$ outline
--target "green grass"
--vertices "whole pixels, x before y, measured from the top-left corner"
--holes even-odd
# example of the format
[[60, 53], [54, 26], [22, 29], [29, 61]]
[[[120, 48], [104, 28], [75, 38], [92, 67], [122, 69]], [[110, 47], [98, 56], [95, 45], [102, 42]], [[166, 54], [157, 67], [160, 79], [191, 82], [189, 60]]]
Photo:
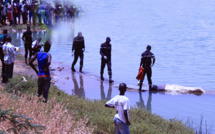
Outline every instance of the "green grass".
[[[115, 109], [105, 108], [104, 106], [106, 101], [102, 100], [93, 100], [81, 99], [77, 97], [68, 95], [55, 87], [57, 86], [51, 86], [49, 93], [49, 99], [54, 98], [59, 102], [65, 105], [69, 109], [71, 113], [75, 114], [76, 121], [85, 117], [89, 118], [88, 125], [93, 124], [96, 128], [93, 133], [97, 133], [108, 134], [115, 133], [115, 128], [113, 122], [113, 118], [115, 114]], [[129, 112], [131, 125], [130, 130], [131, 134], [188, 134], [193, 134], [195, 133], [193, 129], [188, 127], [181, 121], [175, 119], [167, 120], [157, 115], [151, 113], [144, 109], [136, 108], [132, 108]], [[9, 81], [4, 90], [12, 93], [16, 92], [17, 93], [27, 93], [32, 94], [30, 93], [36, 94], [37, 88], [37, 80], [33, 79], [29, 77], [25, 76], [28, 81], [29, 82], [21, 83], [22, 78], [21, 76], [17, 76]]]

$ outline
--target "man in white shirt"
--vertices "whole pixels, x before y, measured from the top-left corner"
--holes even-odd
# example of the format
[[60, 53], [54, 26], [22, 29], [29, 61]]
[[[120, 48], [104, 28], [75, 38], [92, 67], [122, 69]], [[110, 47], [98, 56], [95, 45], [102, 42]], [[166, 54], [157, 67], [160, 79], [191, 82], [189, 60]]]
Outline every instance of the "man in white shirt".
[[129, 115], [130, 103], [129, 99], [125, 96], [124, 96], [127, 87], [125, 83], [121, 83], [119, 86], [119, 88], [120, 94], [116, 96], [107, 102], [106, 101], [105, 107], [115, 108], [116, 112], [114, 119], [115, 127], [116, 125], [116, 133], [119, 134], [130, 134], [129, 129], [130, 122], [129, 119]]
[[3, 49], [4, 56], [5, 72], [5, 77], [3, 83], [7, 83], [9, 78], [12, 78], [13, 74], [13, 70], [15, 58], [15, 48], [11, 43], [12, 40], [10, 36], [8, 36], [6, 40], [6, 43], [4, 44], [2, 49]]

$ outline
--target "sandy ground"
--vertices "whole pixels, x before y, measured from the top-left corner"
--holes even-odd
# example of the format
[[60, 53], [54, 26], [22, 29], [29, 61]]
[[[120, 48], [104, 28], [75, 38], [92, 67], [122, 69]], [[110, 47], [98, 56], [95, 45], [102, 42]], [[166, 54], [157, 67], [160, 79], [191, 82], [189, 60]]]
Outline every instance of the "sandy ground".
[[[22, 75], [26, 75], [31, 77], [32, 76], [33, 78], [37, 78], [37, 77], [36, 73], [32, 70], [30, 66], [26, 65], [24, 61], [20, 60], [18, 60], [16, 59], [14, 63], [14, 68], [13, 72], [14, 70], [13, 77], [14, 77], [18, 74]], [[0, 73], [2, 69], [2, 64], [0, 61]], [[5, 84], [3, 83], [0, 84], [1, 86], [5, 86]], [[2, 81], [2, 77], [0, 77], [0, 81]]]

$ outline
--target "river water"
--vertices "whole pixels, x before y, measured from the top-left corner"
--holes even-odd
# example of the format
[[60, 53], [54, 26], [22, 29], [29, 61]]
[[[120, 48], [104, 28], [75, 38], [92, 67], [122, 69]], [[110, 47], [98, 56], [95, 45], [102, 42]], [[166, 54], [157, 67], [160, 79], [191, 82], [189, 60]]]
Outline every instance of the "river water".
[[154, 84], [162, 84], [166, 83], [173, 84], [178, 84], [184, 86], [201, 87], [205, 90], [215, 90], [215, 64], [214, 60], [215, 54], [215, 35], [215, 16], [214, 11], [215, 1], [207, 1], [201, 0], [197, 1], [193, 0], [184, 0], [180, 1], [162, 0], [157, 1], [153, 0], [124, 0], [126, 1], [114, 0], [107, 1], [105, 0], [92, 0], [88, 1], [80, 0], [75, 0], [75, 3], [82, 6], [85, 11], [75, 23], [75, 35], [78, 31], [82, 31], [86, 41], [85, 70], [93, 73], [99, 76], [100, 68], [100, 61], [99, 48], [101, 43], [105, 41], [106, 36], [110, 36], [112, 40], [112, 57], [113, 77], [116, 81], [134, 84], [138, 83], [135, 79], [139, 65], [141, 52], [145, 51], [147, 43], [152, 46], [152, 51], [156, 57], [156, 62], [153, 71], [152, 79]]
[[[55, 60], [70, 66], [73, 60], [71, 55], [72, 39], [80, 30], [85, 38], [85, 43], [86, 47], [83, 71], [87, 74], [98, 78], [100, 74], [100, 56], [99, 52], [100, 46], [105, 40], [107, 36], [111, 36], [112, 52], [112, 62], [113, 78], [116, 83], [124, 82], [130, 85], [137, 85], [136, 77], [140, 60], [140, 56], [149, 43], [152, 47], [152, 52], [155, 54], [156, 62], [153, 68], [152, 80], [154, 84], [176, 84], [184, 86], [197, 87], [201, 87], [207, 91], [215, 91], [215, 64], [214, 60], [215, 54], [215, 13], [215, 1], [195, 0], [183, 0], [179, 1], [163, 0], [152, 0], [148, 1], [144, 0], [107, 0], [74, 0], [74, 3], [80, 6], [84, 11], [75, 19], [73, 23], [62, 23], [52, 31], [51, 37], [45, 32], [34, 33], [34, 39], [39, 36], [42, 36], [44, 42], [47, 38], [51, 38], [53, 44], [50, 52]], [[187, 95], [178, 96], [157, 94], [130, 92], [126, 94], [130, 99], [133, 106], [137, 106], [144, 107], [161, 116], [168, 119], [173, 118], [181, 119], [185, 121], [189, 118], [194, 121], [196, 127], [200, 124], [201, 116], [204, 118], [204, 128], [206, 123], [210, 128], [211, 133], [215, 133], [215, 103], [215, 95], [209, 94], [205, 94], [201, 96]], [[93, 99], [100, 99], [103, 95], [94, 91], [85, 91], [86, 98]], [[101, 88], [101, 92], [109, 95], [106, 99], [114, 96], [118, 92], [111, 89], [107, 85], [105, 88]], [[14, 38], [19, 42], [22, 34], [17, 33]], [[106, 67], [104, 77], [108, 78]], [[79, 67], [78, 62], [75, 67], [77, 71]], [[144, 81], [145, 86], [148, 81]]]
[[[162, 84], [166, 83], [173, 84], [178, 84], [183, 86], [200, 87], [207, 91], [215, 91], [215, 44], [214, 46], [215, 38], [215, 1], [195, 0], [182, 0], [178, 1], [166, 0], [91, 0], [74, 0], [74, 3], [80, 5], [84, 11], [75, 22], [75, 27], [74, 32], [76, 36], [78, 31], [82, 31], [86, 42], [86, 49], [84, 70], [98, 76], [100, 72], [100, 61], [99, 48], [101, 43], [104, 42], [107, 36], [111, 36], [112, 52], [112, 57], [113, 79], [118, 82], [123, 82], [134, 85], [138, 84], [135, 78], [139, 65], [141, 52], [145, 51], [146, 45], [151, 44], [152, 50], [156, 57], [156, 62], [153, 68], [152, 80], [154, 84]], [[203, 127], [205, 127], [207, 121], [208, 129], [211, 133], [215, 133], [215, 104], [215, 95], [192, 96], [188, 95], [178, 96], [151, 94], [140, 94], [137, 97], [137, 93], [127, 93], [131, 100], [135, 101], [137, 105], [145, 104], [144, 106], [153, 112], [167, 118], [175, 118], [186, 120], [188, 117], [196, 123], [195, 128], [200, 121], [203, 116]], [[146, 80], [144, 83], [147, 84]], [[142, 97], [144, 101], [140, 98]]]

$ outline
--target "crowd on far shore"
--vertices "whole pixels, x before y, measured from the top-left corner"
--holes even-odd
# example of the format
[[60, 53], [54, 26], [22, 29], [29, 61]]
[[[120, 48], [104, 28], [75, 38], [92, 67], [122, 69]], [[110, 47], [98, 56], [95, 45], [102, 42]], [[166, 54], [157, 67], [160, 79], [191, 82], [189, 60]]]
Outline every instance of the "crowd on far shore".
[[12, 3], [11, 0], [6, 0], [5, 2], [1, 2], [1, 0], [0, 1], [0, 26], [10, 25], [10, 26], [14, 25], [25, 24], [29, 24], [29, 25], [33, 24], [33, 26], [45, 24], [45, 25], [50, 26], [59, 22], [62, 20], [70, 20], [74, 17], [78, 15], [79, 11], [79, 9], [73, 5], [68, 4], [64, 5], [58, 2], [55, 2], [54, 5], [45, 1], [40, 2], [36, 0], [32, 0], [31, 2], [26, 2], [26, 0], [21, 1], [20, 3], [19, 0], [14, 0]]

